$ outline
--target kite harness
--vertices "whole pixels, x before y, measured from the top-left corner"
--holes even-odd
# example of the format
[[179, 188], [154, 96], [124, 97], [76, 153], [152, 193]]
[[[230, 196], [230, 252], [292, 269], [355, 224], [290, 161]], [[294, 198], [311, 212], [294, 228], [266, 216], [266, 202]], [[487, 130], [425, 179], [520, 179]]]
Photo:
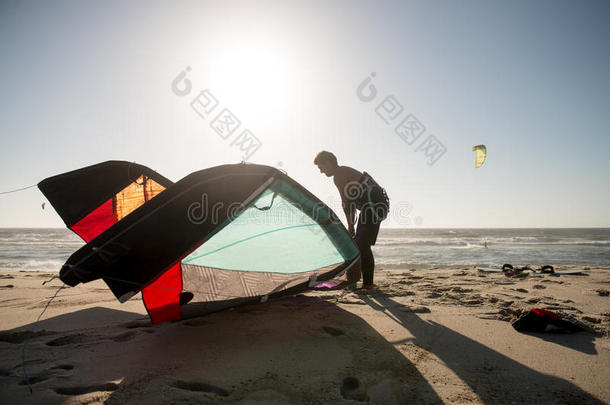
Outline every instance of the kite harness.
[[358, 182], [349, 184], [346, 191], [348, 197], [357, 209], [362, 212], [366, 210], [371, 211], [373, 221], [376, 223], [383, 221], [387, 216], [389, 212], [389, 199], [385, 190], [367, 172], [363, 172], [362, 176]]

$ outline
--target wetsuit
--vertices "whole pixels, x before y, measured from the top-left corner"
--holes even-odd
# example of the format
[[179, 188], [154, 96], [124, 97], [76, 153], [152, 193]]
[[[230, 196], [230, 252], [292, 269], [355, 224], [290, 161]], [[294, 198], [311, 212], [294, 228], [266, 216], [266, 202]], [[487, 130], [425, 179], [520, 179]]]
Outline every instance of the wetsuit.
[[368, 285], [373, 284], [374, 264], [374, 257], [370, 246], [375, 245], [379, 231], [380, 224], [387, 216], [389, 212], [389, 200], [385, 191], [368, 173], [364, 172], [357, 184], [350, 185], [347, 191], [348, 203], [352, 204], [352, 207], [359, 210], [356, 232], [354, 239], [360, 250], [361, 256], [361, 265], [364, 285]]

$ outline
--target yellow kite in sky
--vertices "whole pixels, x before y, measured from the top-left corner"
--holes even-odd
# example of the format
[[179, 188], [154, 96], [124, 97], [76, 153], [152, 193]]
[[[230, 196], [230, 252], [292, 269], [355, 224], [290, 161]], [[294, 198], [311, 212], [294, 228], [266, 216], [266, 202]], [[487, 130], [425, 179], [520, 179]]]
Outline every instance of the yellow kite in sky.
[[484, 145], [477, 145], [472, 148], [472, 150], [476, 152], [475, 168], [478, 168], [482, 166], [485, 161], [486, 155], [486, 146]]

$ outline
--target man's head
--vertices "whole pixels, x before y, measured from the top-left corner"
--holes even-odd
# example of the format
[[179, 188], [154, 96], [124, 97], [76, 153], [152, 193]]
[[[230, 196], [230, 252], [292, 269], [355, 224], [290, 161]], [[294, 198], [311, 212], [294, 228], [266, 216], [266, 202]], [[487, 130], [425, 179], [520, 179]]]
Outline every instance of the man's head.
[[326, 176], [331, 177], [333, 176], [338, 166], [337, 158], [333, 153], [326, 151], [322, 151], [317, 154], [314, 160], [314, 164], [317, 165], [320, 170], [320, 172], [325, 174]]

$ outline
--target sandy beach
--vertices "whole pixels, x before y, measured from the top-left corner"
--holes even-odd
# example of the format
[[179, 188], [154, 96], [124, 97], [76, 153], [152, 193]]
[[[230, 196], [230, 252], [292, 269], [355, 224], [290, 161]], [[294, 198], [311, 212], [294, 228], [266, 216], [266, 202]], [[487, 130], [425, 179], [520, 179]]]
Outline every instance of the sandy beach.
[[[342, 291], [310, 292], [257, 305], [245, 306], [192, 319], [152, 326], [139, 297], [120, 305], [101, 281], [61, 290], [38, 323], [34, 322], [61, 284], [58, 278], [43, 286], [53, 273], [7, 272], [0, 274], [0, 402], [4, 404], [194, 403], [253, 404], [407, 404], [481, 404], [571, 404], [608, 403], [610, 399], [610, 342], [608, 335], [610, 320], [610, 268], [589, 268], [580, 276], [531, 275], [523, 279], [510, 279], [500, 274], [479, 273], [476, 269], [376, 270], [377, 291]], [[515, 331], [509, 322], [531, 308], [546, 308], [580, 323], [587, 331], [570, 334], [526, 334]], [[26, 342], [24, 361], [33, 392], [29, 392], [22, 366], [22, 350]]]
[[0, 0], [0, 89], [0, 336], [0, 405], [366, 405], [610, 405], [610, 46], [610, 0], [420, 1], [150, 1]]

